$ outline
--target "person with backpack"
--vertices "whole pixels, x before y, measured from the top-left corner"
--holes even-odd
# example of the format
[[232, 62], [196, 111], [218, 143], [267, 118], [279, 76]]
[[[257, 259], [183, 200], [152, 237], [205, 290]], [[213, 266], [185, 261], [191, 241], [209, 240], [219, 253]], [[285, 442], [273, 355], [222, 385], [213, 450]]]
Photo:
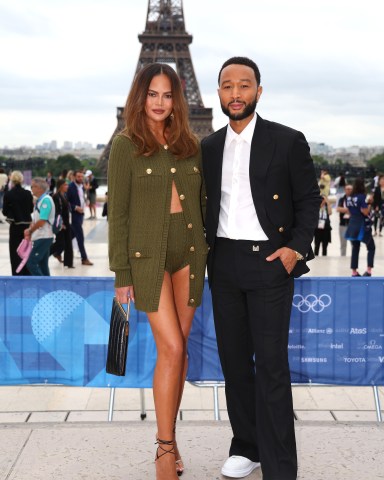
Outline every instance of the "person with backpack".
[[55, 221], [55, 205], [49, 193], [49, 187], [44, 178], [40, 177], [32, 178], [31, 189], [36, 200], [32, 218], [32, 224], [24, 232], [24, 238], [33, 242], [33, 248], [27, 263], [27, 268], [32, 276], [50, 276], [48, 262], [50, 254], [50, 249], [53, 242], [54, 234], [52, 228]]

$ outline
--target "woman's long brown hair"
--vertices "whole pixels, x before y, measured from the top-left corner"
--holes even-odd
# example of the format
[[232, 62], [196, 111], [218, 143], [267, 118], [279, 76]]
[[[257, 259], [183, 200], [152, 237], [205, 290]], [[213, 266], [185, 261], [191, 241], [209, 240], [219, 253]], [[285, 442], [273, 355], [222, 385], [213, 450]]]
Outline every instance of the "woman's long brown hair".
[[137, 147], [137, 154], [149, 156], [155, 153], [159, 150], [160, 146], [158, 142], [148, 126], [145, 106], [150, 84], [154, 76], [162, 74], [166, 75], [169, 79], [171, 84], [173, 103], [173, 114], [166, 119], [164, 132], [168, 132], [166, 138], [169, 149], [178, 159], [187, 158], [196, 154], [198, 150], [197, 140], [189, 127], [188, 116], [188, 106], [183, 91], [180, 79], [174, 70], [166, 64], [153, 63], [143, 67], [137, 74], [133, 82], [125, 107], [123, 115], [125, 126], [121, 133], [131, 139]]

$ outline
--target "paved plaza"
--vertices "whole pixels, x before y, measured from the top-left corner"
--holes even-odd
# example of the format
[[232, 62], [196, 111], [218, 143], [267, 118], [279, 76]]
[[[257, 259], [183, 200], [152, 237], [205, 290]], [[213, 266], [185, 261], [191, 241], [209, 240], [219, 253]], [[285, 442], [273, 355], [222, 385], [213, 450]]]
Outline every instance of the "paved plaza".
[[[140, 421], [141, 403], [139, 390], [117, 390], [113, 423], [107, 423], [109, 389], [51, 386], [0, 386], [0, 480], [49, 479], [121, 479], [138, 480], [154, 478], [154, 445], [155, 419], [151, 389], [144, 392], [147, 417], [145, 421]], [[383, 457], [384, 453], [384, 424], [377, 424], [372, 387], [352, 387], [294, 386], [293, 390], [301, 480], [369, 480], [384, 479]], [[180, 445], [187, 467], [183, 479], [220, 479], [220, 465], [226, 457], [230, 438], [230, 428], [225, 408], [224, 389], [219, 390], [221, 422], [213, 422], [213, 390], [198, 388], [187, 384], [181, 408]], [[85, 220], [86, 250], [94, 266], [82, 266], [80, 257], [75, 254], [75, 270], [64, 269], [54, 257], [49, 260], [52, 276], [111, 276], [108, 266], [107, 251], [107, 221], [101, 218], [99, 207], [97, 220]], [[328, 257], [320, 257], [310, 262], [311, 276], [350, 276], [349, 257], [339, 257], [337, 216], [334, 212], [332, 237]], [[0, 224], [0, 275], [11, 275], [8, 248], [8, 224]], [[384, 277], [384, 237], [377, 237], [374, 275]], [[365, 270], [366, 252], [363, 245], [360, 256], [361, 274]], [[261, 474], [257, 471], [247, 478], [251, 480], [261, 479]], [[384, 407], [384, 388], [380, 388], [381, 403]]]

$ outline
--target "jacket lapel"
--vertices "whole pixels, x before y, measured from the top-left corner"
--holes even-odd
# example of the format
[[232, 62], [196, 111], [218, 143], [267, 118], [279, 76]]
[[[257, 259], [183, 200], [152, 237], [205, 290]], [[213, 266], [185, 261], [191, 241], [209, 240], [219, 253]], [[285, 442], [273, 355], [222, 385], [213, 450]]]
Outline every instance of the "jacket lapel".
[[249, 169], [251, 190], [256, 210], [259, 217], [265, 215], [264, 194], [264, 187], [266, 184], [266, 178], [275, 150], [275, 144], [269, 134], [266, 122], [259, 116], [258, 116], [254, 133], [252, 140], [250, 158], [250, 165]]
[[216, 142], [212, 145], [210, 153], [210, 162], [212, 162], [212, 166], [209, 171], [212, 173], [210, 184], [211, 190], [210, 194], [212, 197], [212, 202], [214, 206], [214, 210], [218, 217], [220, 207], [221, 193], [222, 174], [222, 170], [223, 154], [227, 131], [227, 127], [225, 127], [216, 132], [217, 137]]
[[268, 169], [273, 157], [275, 145], [269, 134], [266, 123], [260, 116], [258, 116], [254, 133], [252, 140], [250, 158], [250, 173], [251, 185], [252, 183], [252, 177], [262, 181], [267, 174]]

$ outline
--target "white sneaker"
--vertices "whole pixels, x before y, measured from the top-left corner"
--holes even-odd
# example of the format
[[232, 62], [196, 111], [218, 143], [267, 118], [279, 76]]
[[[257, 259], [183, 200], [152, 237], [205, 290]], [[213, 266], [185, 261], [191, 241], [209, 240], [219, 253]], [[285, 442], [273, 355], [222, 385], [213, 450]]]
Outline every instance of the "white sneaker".
[[233, 455], [227, 459], [222, 468], [221, 473], [222, 475], [233, 478], [242, 478], [247, 476], [255, 470], [255, 469], [260, 467], [260, 463], [256, 462], [253, 462], [246, 457]]

